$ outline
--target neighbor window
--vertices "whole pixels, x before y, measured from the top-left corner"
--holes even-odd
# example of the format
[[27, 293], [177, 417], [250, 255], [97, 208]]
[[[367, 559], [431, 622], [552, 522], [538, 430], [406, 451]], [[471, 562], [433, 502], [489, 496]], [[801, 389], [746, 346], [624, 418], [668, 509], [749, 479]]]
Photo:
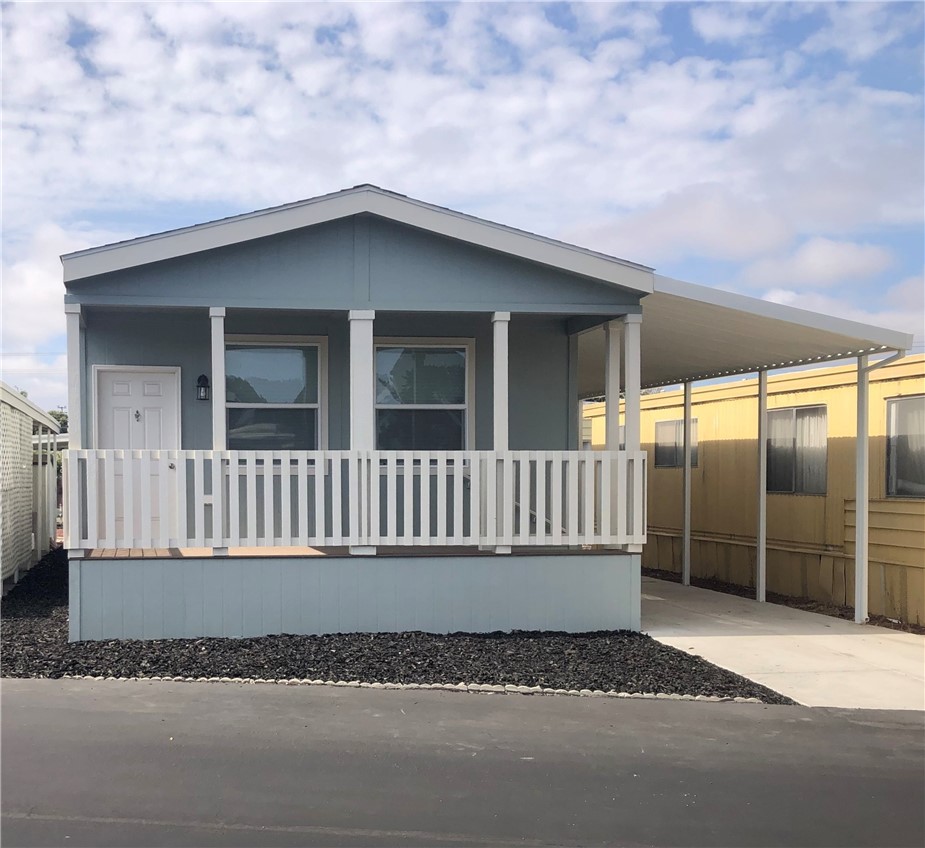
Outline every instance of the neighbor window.
[[376, 345], [376, 423], [378, 448], [386, 450], [461, 450], [466, 447], [468, 358], [466, 346], [412, 345]]
[[887, 450], [887, 495], [901, 497], [925, 497], [925, 395], [887, 400], [888, 431]]
[[317, 449], [320, 444], [320, 345], [270, 340], [257, 342], [228, 340], [225, 353], [227, 424], [227, 445], [229, 449], [255, 450], [259, 449], [276, 450], [286, 449], [309, 450]]
[[768, 412], [767, 465], [767, 492], [778, 493], [826, 494], [827, 434], [827, 414], [825, 405], [808, 407], [776, 409]]
[[[669, 468], [684, 467], [684, 419], [656, 422], [655, 427], [655, 468]], [[691, 462], [693, 467], [698, 466], [698, 437], [697, 418], [692, 418], [691, 423]]]

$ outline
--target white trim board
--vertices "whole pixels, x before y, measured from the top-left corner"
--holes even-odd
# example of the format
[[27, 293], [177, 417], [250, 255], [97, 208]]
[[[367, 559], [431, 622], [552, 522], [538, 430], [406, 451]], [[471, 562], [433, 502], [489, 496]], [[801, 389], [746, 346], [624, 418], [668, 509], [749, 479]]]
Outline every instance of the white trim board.
[[371, 185], [362, 185], [336, 193], [189, 227], [62, 255], [65, 283], [93, 276], [214, 249], [365, 213], [371, 214], [440, 235], [644, 293], [653, 292], [652, 269], [648, 267], [396, 194]]

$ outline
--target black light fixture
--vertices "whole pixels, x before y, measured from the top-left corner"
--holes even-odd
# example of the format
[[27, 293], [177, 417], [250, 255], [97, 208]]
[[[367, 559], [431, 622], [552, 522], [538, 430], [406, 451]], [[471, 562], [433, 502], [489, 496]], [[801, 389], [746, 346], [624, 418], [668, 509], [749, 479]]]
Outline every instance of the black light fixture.
[[201, 374], [197, 380], [197, 400], [204, 401], [208, 401], [210, 398], [210, 386], [208, 377], [204, 374]]

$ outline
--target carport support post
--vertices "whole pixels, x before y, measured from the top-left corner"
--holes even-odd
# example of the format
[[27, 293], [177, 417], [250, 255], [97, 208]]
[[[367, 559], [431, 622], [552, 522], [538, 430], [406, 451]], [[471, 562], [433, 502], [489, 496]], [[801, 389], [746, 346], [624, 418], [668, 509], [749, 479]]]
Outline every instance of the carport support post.
[[767, 564], [767, 513], [766, 509], [767, 493], [767, 432], [768, 426], [767, 403], [767, 371], [763, 369], [758, 372], [758, 466], [756, 550], [756, 601], [765, 602], [766, 598]]
[[862, 355], [858, 357], [857, 374], [856, 472], [856, 508], [855, 563], [855, 622], [860, 624], [868, 621], [868, 592], [869, 472], [868, 416], [869, 410], [869, 355]]
[[692, 386], [691, 381], [685, 381], [683, 385], [684, 395], [683, 442], [683, 515], [682, 538], [682, 585], [690, 585], [691, 575], [691, 485], [692, 463]]

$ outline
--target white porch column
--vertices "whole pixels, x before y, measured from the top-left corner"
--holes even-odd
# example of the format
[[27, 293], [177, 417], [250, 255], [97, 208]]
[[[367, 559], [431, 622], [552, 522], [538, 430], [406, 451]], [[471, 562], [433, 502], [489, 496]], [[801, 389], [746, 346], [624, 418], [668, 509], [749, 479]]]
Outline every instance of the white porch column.
[[692, 465], [692, 386], [691, 381], [685, 381], [683, 385], [684, 392], [683, 447], [683, 475], [682, 479], [683, 497], [682, 555], [682, 585], [690, 585], [691, 573], [691, 487]]
[[[496, 452], [509, 450], [509, 336], [510, 312], [496, 312], [492, 314], [493, 336], [493, 450]], [[512, 520], [513, 509], [509, 510], [505, 498], [505, 487], [504, 471], [510, 466], [495, 459], [498, 469], [496, 502], [497, 506], [496, 516], [488, 516], [489, 520], [495, 520], [497, 529], [501, 527], [500, 519], [507, 522]], [[492, 547], [496, 554], [511, 554], [511, 545], [496, 545]], [[506, 534], [511, 536], [511, 527], [505, 527]]]
[[224, 451], [227, 445], [226, 418], [225, 340], [224, 323], [226, 311], [224, 307], [211, 307], [209, 311], [211, 326], [211, 394], [213, 450]]
[[375, 388], [373, 330], [375, 310], [351, 310], [348, 314], [349, 323], [350, 371], [350, 450], [375, 450], [375, 414], [374, 410]]
[[763, 369], [758, 372], [758, 475], [757, 498], [756, 555], [756, 601], [765, 602], [766, 598], [767, 566], [767, 514], [766, 510], [767, 494], [767, 448], [768, 426], [767, 401], [767, 371]]
[[856, 495], [855, 580], [855, 622], [864, 624], [868, 619], [868, 546], [869, 524], [869, 451], [868, 432], [869, 380], [868, 355], [858, 356], [857, 377], [856, 469]]
[[608, 451], [615, 451], [619, 449], [619, 426], [621, 371], [622, 322], [618, 320], [608, 321], [604, 326], [605, 343], [605, 446]]
[[[638, 452], [641, 448], [641, 326], [642, 315], [638, 314], [628, 314], [623, 316], [624, 366], [624, 443], [626, 452]], [[641, 473], [641, 468], [637, 468], [636, 460], [630, 458], [626, 466], [633, 469], [627, 488], [627, 526], [630, 531], [637, 527], [641, 517], [645, 515], [645, 501], [647, 494], [645, 486], [636, 487], [635, 483]], [[626, 550], [631, 553], [641, 553], [642, 545], [627, 545]], [[636, 491], [642, 493], [637, 497]], [[640, 528], [645, 531], [644, 525]]]
[[83, 381], [82, 362], [82, 325], [81, 304], [66, 303], [64, 308], [66, 316], [68, 385], [68, 414], [69, 448], [81, 449], [83, 445], [82, 409], [81, 386]]
[[496, 312], [492, 314], [493, 334], [493, 451], [505, 451], [509, 449], [509, 334], [510, 312]]
[[625, 373], [624, 388], [625, 406], [625, 450], [630, 451], [639, 451], [641, 438], [641, 413], [640, 409], [641, 389], [641, 324], [642, 316], [638, 314], [628, 314], [623, 317], [622, 321], [624, 325], [623, 332], [624, 341]]
[[[375, 371], [373, 330], [375, 315], [375, 310], [349, 310], [348, 315], [349, 324], [350, 412], [350, 450], [374, 450], [376, 446], [375, 407]], [[349, 552], [353, 555], [371, 556], [376, 554], [376, 545], [350, 545]], [[360, 513], [368, 515], [368, 509], [364, 508]]]

